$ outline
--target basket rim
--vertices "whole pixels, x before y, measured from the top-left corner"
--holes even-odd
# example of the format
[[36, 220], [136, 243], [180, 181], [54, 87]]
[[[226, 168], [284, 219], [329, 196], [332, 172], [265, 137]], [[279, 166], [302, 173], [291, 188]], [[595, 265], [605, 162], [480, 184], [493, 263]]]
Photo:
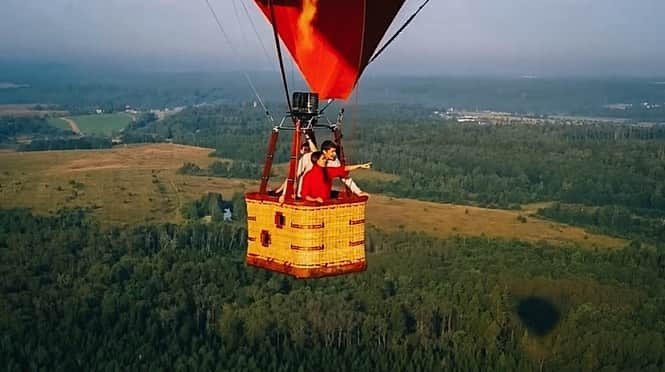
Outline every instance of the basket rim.
[[297, 207], [320, 207], [344, 205], [354, 205], [367, 203], [369, 196], [360, 196], [354, 195], [347, 197], [336, 199], [332, 199], [323, 203], [319, 203], [303, 200], [288, 200], [281, 203], [279, 201], [279, 197], [273, 196], [258, 192], [249, 192], [245, 194], [245, 199], [248, 200], [264, 202], [272, 202], [278, 205], [285, 205]]

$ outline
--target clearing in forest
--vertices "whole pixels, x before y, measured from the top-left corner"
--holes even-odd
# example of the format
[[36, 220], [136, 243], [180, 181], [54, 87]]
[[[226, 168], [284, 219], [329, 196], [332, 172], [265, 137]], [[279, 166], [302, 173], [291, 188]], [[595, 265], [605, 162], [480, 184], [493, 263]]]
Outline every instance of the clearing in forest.
[[61, 117], [57, 118], [48, 118], [48, 122], [50, 125], [60, 129], [67, 130], [71, 130], [75, 134], [81, 134], [81, 131], [76, 122], [74, 122], [71, 118], [65, 117]]
[[126, 113], [123, 112], [119, 113], [99, 114], [81, 115], [73, 116], [69, 118], [62, 118], [68, 121], [71, 120], [79, 127], [79, 133], [90, 135], [104, 135], [108, 136], [115, 132], [125, 128], [132, 120], [132, 116]]

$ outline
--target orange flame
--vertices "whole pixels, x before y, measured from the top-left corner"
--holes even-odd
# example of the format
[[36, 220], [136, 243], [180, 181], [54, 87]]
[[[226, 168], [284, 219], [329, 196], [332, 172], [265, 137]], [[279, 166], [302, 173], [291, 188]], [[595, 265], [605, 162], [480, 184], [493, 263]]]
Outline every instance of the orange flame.
[[318, 0], [303, 0], [302, 11], [297, 22], [298, 28], [298, 34], [301, 47], [306, 51], [311, 51], [314, 47], [313, 36], [314, 30], [312, 24], [317, 12]]

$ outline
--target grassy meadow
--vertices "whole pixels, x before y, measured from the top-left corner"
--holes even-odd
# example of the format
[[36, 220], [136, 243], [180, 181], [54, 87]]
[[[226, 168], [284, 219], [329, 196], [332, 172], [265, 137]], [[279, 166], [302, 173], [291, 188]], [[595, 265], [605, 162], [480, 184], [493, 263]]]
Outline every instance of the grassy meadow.
[[[108, 150], [34, 152], [30, 153], [0, 152], [0, 208], [22, 207], [31, 208], [38, 213], [52, 213], [58, 209], [70, 207], [88, 207], [105, 224], [137, 224], [147, 222], [181, 222], [180, 206], [199, 198], [208, 192], [218, 192], [228, 199], [236, 192], [245, 192], [257, 188], [257, 181], [184, 175], [178, 174], [177, 170], [187, 161], [203, 167], [218, 159], [209, 157], [211, 149], [169, 144], [155, 144], [112, 148]], [[367, 216], [369, 223], [388, 231], [406, 230], [421, 231], [434, 236], [445, 237], [453, 235], [483, 236], [536, 242], [543, 241], [563, 245], [578, 244], [588, 247], [617, 248], [626, 244], [624, 240], [590, 233], [581, 229], [532, 217], [529, 211], [508, 211], [394, 198], [382, 195], [373, 195], [368, 203]], [[356, 179], [362, 188], [363, 178], [381, 178], [390, 179], [394, 176], [372, 171], [366, 173], [358, 172]], [[281, 173], [283, 166], [277, 166], [277, 173]], [[273, 183], [277, 183], [280, 178], [274, 177]]]
[[198, 198], [208, 192], [218, 192], [229, 198], [234, 192], [243, 192], [247, 187], [248, 181], [178, 175], [176, 171], [186, 161], [192, 161], [203, 165], [213, 161], [208, 157], [209, 149], [175, 145], [159, 145], [116, 148], [104, 151], [60, 151], [25, 153], [13, 152], [0, 153], [0, 208], [21, 207], [31, 208], [37, 212], [50, 213], [62, 208], [73, 207], [89, 207], [105, 224], [134, 224], [148, 222], [180, 222], [180, 205]]
[[[126, 113], [111, 113], [107, 114], [95, 114], [71, 116], [70, 119], [74, 121], [80, 129], [82, 133], [92, 135], [110, 135], [114, 132], [124, 128], [132, 121], [132, 117]], [[63, 129], [70, 129], [69, 125], [63, 118], [49, 118], [49, 123], [54, 126]]]
[[49, 124], [50, 125], [59, 129], [66, 130], [71, 130], [71, 128], [69, 124], [65, 119], [58, 117], [51, 117], [47, 119], [47, 120]]

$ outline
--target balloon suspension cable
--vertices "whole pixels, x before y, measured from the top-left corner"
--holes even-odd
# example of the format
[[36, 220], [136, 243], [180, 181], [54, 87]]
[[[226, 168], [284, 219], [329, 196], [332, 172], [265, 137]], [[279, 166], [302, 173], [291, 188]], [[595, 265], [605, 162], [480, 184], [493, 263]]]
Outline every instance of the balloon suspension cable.
[[293, 119], [296, 121], [294, 123], [295, 129], [292, 141], [291, 154], [289, 164], [289, 168], [286, 187], [284, 191], [285, 195], [285, 200], [294, 200], [297, 187], [296, 182], [296, 176], [298, 164], [298, 150], [300, 147], [300, 138], [301, 124], [300, 119]]
[[340, 126], [341, 126], [344, 117], [345, 109], [343, 108], [341, 108], [337, 116], [336, 122], [335, 125]]
[[340, 110], [337, 115], [336, 119], [334, 123], [331, 122], [326, 118], [328, 121], [328, 128], [333, 132], [338, 129], [341, 131], [344, 114], [345, 110], [344, 108], [340, 108]]
[[272, 164], [277, 143], [279, 135], [279, 130], [276, 126], [271, 132], [271, 135], [269, 140], [268, 149], [266, 153], [266, 159], [264, 164], [264, 168], [262, 174], [259, 192], [263, 194], [267, 192], [268, 183], [270, 178]]
[[[273, 31], [274, 38], [278, 57], [282, 78], [288, 109], [289, 114], [293, 113], [288, 87], [287, 80], [285, 72], [280, 43], [278, 35], [277, 24], [275, 15], [273, 2], [272, 0], [268, 0], [269, 5]], [[294, 126], [296, 122], [296, 117], [293, 116]]]
[[269, 65], [274, 66], [271, 62], [270, 55], [268, 52], [263, 40], [258, 32], [256, 27], [245, 4], [245, 1], [241, 0], [240, 2], [244, 11], [245, 14], [248, 19], [251, 26], [259, 43], [260, 44], [263, 51], [264, 56]]
[[319, 114], [323, 114], [326, 109], [336, 100], [334, 99], [329, 99], [325, 106], [319, 110]]
[[[217, 14], [211, 4], [209, 0], [205, 0], [206, 3], [220, 31], [225, 39], [232, 50], [234, 54], [238, 54], [236, 49], [233, 44], [230, 38], [223, 27], [221, 22]], [[269, 120], [274, 123], [274, 119], [264, 103], [255, 86], [246, 71], [243, 70], [242, 72], [246, 80], [265, 113]]]
[[412, 21], [423, 8], [428, 4], [430, 0], [425, 0], [419, 7], [407, 20], [391, 37], [374, 55], [369, 61], [368, 64], [372, 63], [397, 37]]

